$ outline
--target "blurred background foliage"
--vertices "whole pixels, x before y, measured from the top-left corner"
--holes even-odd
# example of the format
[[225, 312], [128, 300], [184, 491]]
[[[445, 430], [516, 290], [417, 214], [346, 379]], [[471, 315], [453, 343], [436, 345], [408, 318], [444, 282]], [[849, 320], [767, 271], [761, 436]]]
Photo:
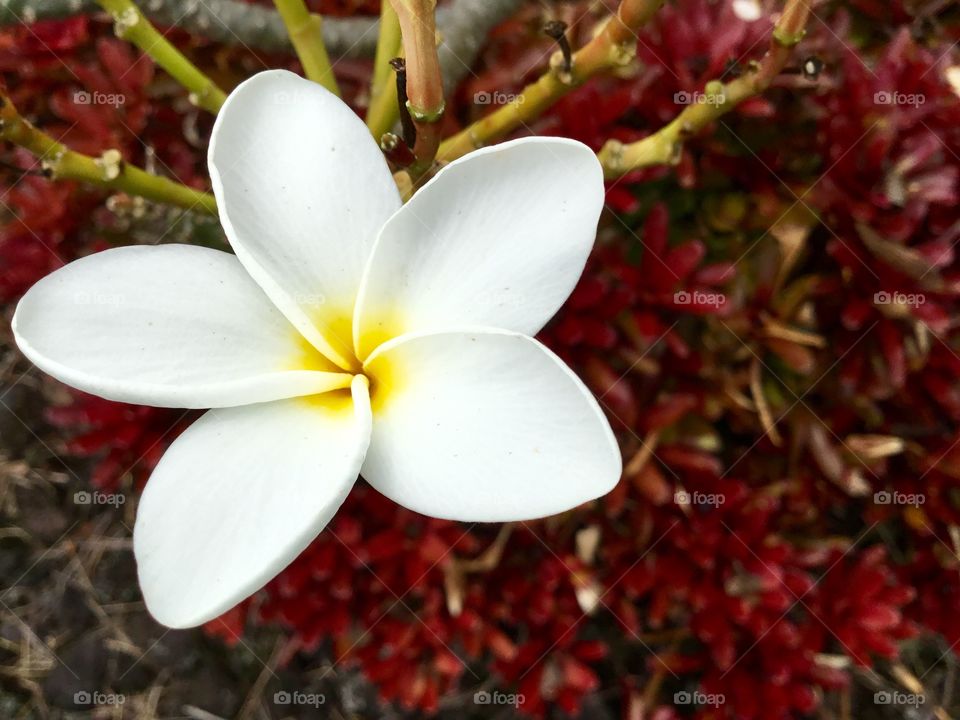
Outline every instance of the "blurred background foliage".
[[[955, 650], [960, 641], [960, 269], [955, 246], [960, 237], [960, 9], [948, 0], [813, 0], [807, 35], [773, 86], [687, 141], [669, 165], [640, 170], [610, 182], [596, 250], [574, 295], [541, 337], [587, 380], [611, 418], [624, 449], [625, 478], [607, 497], [560, 516], [502, 527], [441, 522], [402, 509], [362, 484], [315, 543], [264, 591], [199, 632], [168, 632], [143, 610], [129, 546], [137, 495], [164, 449], [195, 414], [121, 405], [77, 393], [38, 373], [16, 352], [4, 322], [0, 393], [0, 715], [13, 718], [572, 717], [640, 720], [959, 717]], [[110, 21], [84, 4], [6, 2], [0, 16], [0, 67], [6, 92], [23, 116], [71, 148], [96, 156], [115, 147], [127, 161], [206, 191], [205, 147], [212, 123], [152, 61], [113, 35]], [[568, 136], [598, 149], [610, 138], [632, 143], [668, 123], [712, 79], [737, 77], [765, 52], [779, 4], [765, 0], [677, 0], [667, 4], [638, 36], [636, 62], [574, 90], [520, 132]], [[6, 143], [0, 149], [0, 297], [8, 321], [18, 298], [34, 281], [72, 259], [118, 244], [177, 242], [227, 247], [214, 218], [47, 177], [31, 155]], [[543, 73], [555, 43], [541, 31], [547, 19], [564, 19], [574, 48], [583, 44], [611, 9], [601, 2], [499, 3], [447, 102], [445, 136], [488, 113]], [[227, 90], [261, 68], [300, 66], [270, 25], [203, 24], [203, 6], [144, 2], [174, 44]], [[369, 101], [370, 48], [335, 61], [345, 98], [361, 112]], [[311, 9], [361, 24], [330, 25], [346, 51], [380, 3], [324, 0]], [[282, 692], [324, 695], [317, 707], [284, 705]]]

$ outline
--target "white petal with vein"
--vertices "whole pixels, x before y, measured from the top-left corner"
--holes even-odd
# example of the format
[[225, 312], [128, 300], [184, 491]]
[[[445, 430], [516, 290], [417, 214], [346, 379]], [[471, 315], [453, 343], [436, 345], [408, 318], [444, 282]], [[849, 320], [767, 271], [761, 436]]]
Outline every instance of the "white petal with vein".
[[384, 344], [366, 362], [373, 388], [374, 423], [371, 444], [362, 472], [368, 482], [395, 502], [428, 516], [468, 521], [506, 521], [537, 518], [561, 512], [609, 492], [621, 474], [621, 458], [616, 440], [595, 398], [567, 366], [536, 340], [511, 332], [483, 329], [457, 331], [406, 335]]
[[582, 143], [566, 139], [538, 137], [516, 140], [476, 151], [446, 166], [388, 221], [382, 230], [363, 281], [354, 320], [354, 343], [363, 358], [380, 342], [403, 333], [427, 331], [467, 325], [498, 327], [534, 336], [566, 300], [580, 276], [593, 243], [604, 198], [603, 173], [594, 153]]
[[14, 337], [24, 354], [45, 372], [74, 387], [112, 400], [166, 407], [202, 408], [233, 406], [319, 392], [349, 385], [350, 376], [329, 371], [337, 368], [305, 350], [305, 341], [262, 292], [234, 256], [220, 251], [187, 245], [129, 246], [108, 250], [71, 263], [37, 282], [20, 301], [13, 322]]
[[320, 349], [329, 354], [346, 356], [351, 350], [350, 314], [366, 262], [382, 224], [400, 207], [399, 195], [382, 153], [362, 121], [340, 99], [322, 87], [286, 71], [268, 71], [251, 77], [232, 92], [216, 119], [209, 148], [209, 167], [223, 227], [238, 258], [289, 319]]
[[178, 628], [195, 626], [215, 618], [262, 587], [303, 551], [335, 514], [355, 482], [369, 441], [371, 419], [366, 380], [358, 376], [353, 383], [352, 398], [336, 393], [208, 412], [173, 443], [150, 478], [140, 501], [134, 534], [134, 547], [140, 583], [148, 609], [160, 623]]

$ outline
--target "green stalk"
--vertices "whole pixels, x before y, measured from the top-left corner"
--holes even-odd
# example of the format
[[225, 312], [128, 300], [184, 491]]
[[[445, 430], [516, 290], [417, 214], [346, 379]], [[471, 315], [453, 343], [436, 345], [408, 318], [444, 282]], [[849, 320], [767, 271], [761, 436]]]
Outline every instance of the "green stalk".
[[150, 57], [185, 88], [189, 91], [191, 103], [216, 115], [226, 99], [224, 92], [209, 78], [192, 63], [155, 28], [131, 0], [95, 0], [99, 5], [112, 15], [114, 22], [115, 35], [134, 44]]
[[118, 150], [107, 150], [98, 159], [71, 150], [21, 117], [12, 103], [6, 96], [0, 95], [0, 138], [24, 148], [40, 159], [45, 173], [54, 179], [76, 180], [156, 201], [188, 209], [196, 209], [217, 217], [217, 206], [213, 195], [186, 186], [164, 177], [158, 176], [126, 163]]
[[277, 9], [287, 29], [291, 41], [303, 66], [307, 78], [323, 86], [339, 97], [340, 93], [323, 38], [321, 16], [311, 14], [302, 0], [274, 0]]
[[375, 139], [379, 142], [383, 134], [390, 131], [398, 120], [398, 108], [397, 95], [390, 61], [401, 53], [401, 34], [399, 20], [390, 0], [382, 0], [381, 6], [380, 25], [366, 123]]

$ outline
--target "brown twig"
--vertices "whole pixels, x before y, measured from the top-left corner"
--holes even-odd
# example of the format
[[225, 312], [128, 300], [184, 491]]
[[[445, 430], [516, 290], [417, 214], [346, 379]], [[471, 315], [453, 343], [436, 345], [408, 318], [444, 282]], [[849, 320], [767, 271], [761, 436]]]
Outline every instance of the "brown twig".
[[252, 720], [257, 712], [262, 699], [263, 693], [271, 677], [276, 677], [275, 670], [280, 660], [284, 646], [284, 637], [277, 637], [271, 656], [265, 664], [249, 691], [237, 716], [238, 720]]
[[504, 523], [493, 543], [478, 557], [471, 559], [464, 559], [454, 558], [445, 566], [444, 580], [448, 611], [453, 616], [457, 616], [462, 612], [465, 576], [469, 573], [478, 573], [489, 572], [499, 565], [504, 549], [514, 527], [514, 523]]

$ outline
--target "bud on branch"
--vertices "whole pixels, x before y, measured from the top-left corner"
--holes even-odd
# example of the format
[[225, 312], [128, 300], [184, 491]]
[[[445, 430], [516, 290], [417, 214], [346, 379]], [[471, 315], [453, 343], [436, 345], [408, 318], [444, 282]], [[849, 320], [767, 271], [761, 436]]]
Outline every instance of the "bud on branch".
[[442, 78], [437, 49], [435, 17], [436, 0], [391, 0], [399, 21], [401, 31], [407, 77], [406, 83], [407, 99], [406, 105], [416, 128], [417, 135], [414, 149], [415, 161], [408, 171], [415, 183], [430, 169], [439, 146], [440, 132], [439, 124], [445, 109]]

